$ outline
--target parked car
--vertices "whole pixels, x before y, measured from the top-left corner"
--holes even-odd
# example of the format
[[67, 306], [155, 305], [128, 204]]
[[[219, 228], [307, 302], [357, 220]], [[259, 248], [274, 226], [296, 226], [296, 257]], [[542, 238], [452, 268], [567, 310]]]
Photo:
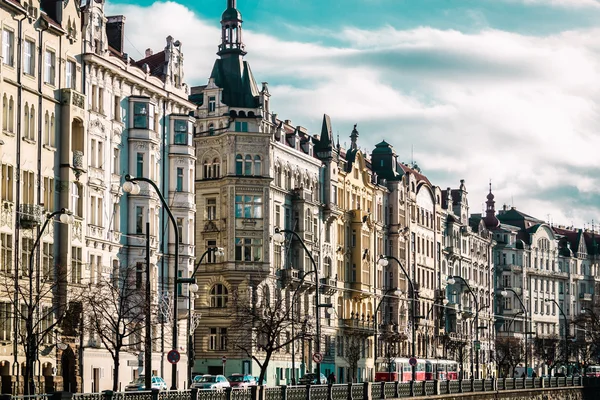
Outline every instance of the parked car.
[[311, 384], [327, 384], [327, 379], [324, 374], [320, 373], [320, 381], [317, 377], [317, 373], [309, 373], [307, 374], [306, 374], [298, 380], [298, 383], [302, 385]]
[[249, 375], [239, 374], [233, 374], [228, 377], [228, 379], [231, 387], [241, 387], [239, 388], [245, 387], [254, 386], [258, 385], [256, 380], [253, 376]]
[[231, 385], [225, 376], [221, 375], [205, 375], [201, 376], [195, 376], [192, 387], [202, 389], [220, 389], [232, 386]]
[[[135, 380], [130, 383], [125, 387], [125, 391], [136, 391], [151, 390], [145, 388], [145, 376], [141, 375]], [[151, 382], [151, 389], [167, 390], [167, 384], [163, 378], [157, 376], [153, 376]]]

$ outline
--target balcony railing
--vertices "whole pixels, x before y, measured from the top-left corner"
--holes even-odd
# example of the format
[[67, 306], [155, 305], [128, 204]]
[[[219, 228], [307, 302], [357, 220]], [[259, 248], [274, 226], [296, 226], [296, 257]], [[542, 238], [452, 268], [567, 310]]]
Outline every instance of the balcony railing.
[[580, 300], [587, 301], [592, 301], [592, 299], [593, 295], [589, 293], [580, 293], [579, 296]]
[[19, 207], [19, 213], [20, 211], [19, 219], [21, 227], [26, 229], [30, 229], [40, 225], [44, 211], [44, 207], [36, 204], [21, 204]]

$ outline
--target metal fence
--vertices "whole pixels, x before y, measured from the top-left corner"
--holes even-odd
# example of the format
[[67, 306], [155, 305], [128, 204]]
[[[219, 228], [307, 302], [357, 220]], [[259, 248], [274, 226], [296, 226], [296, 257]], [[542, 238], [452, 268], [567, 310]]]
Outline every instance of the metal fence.
[[72, 400], [364, 400], [368, 399], [375, 400], [475, 392], [515, 390], [531, 390], [539, 388], [572, 387], [600, 387], [600, 378], [563, 377], [554, 378], [523, 378], [451, 381], [384, 382], [349, 384], [293, 386], [236, 388], [229, 388], [218, 390], [203, 390], [197, 389], [178, 391], [154, 391], [86, 393], [67, 394], [62, 392], [32, 396], [11, 396], [15, 400], [64, 400], [72, 396]]

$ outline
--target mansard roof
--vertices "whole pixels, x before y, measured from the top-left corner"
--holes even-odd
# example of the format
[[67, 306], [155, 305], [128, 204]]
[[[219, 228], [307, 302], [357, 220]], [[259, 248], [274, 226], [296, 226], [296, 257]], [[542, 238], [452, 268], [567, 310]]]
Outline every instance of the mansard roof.
[[166, 61], [165, 50], [149, 56], [134, 63], [138, 67], [144, 70], [144, 64], [148, 64], [150, 76], [151, 75], [159, 78], [164, 81], [165, 76], [165, 67]]
[[251, 70], [248, 62], [236, 57], [217, 58], [213, 67], [210, 78], [214, 79], [215, 85], [223, 89], [222, 102], [230, 107], [251, 108], [259, 108], [259, 90]]

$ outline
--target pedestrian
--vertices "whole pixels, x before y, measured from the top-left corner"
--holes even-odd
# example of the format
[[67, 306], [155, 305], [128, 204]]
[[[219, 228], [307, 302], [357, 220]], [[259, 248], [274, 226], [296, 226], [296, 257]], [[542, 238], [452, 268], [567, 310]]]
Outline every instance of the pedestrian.
[[328, 377], [328, 380], [329, 384], [335, 384], [336, 382], [336, 377], [334, 373], [332, 372], [331, 372]]
[[532, 373], [532, 378], [536, 378], [537, 376], [536, 372], [534, 370]]

